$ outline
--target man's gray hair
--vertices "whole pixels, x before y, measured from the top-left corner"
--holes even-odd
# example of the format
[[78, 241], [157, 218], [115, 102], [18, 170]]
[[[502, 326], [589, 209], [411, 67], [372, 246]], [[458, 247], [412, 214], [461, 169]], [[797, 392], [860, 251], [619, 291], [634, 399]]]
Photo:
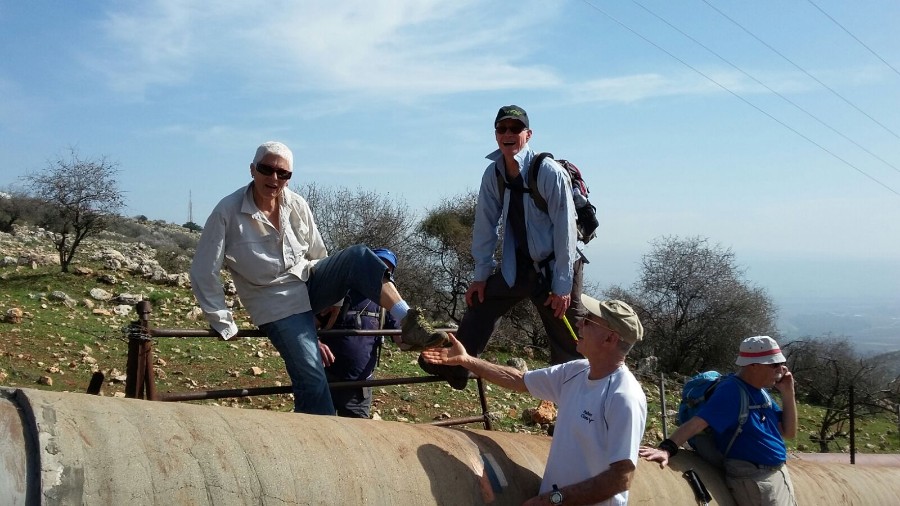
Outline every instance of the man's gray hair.
[[289, 170], [293, 170], [293, 155], [291, 150], [283, 143], [275, 141], [269, 141], [260, 145], [257, 150], [252, 163], [254, 166], [264, 158], [265, 156], [270, 154], [275, 155], [287, 161]]

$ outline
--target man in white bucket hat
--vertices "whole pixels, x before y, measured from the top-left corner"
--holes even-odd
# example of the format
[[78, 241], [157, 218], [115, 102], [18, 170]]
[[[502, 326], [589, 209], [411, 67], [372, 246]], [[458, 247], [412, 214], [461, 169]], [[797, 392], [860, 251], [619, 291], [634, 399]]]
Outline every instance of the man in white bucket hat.
[[[656, 448], [641, 447], [640, 456], [665, 466], [687, 440], [709, 427], [713, 430], [716, 446], [725, 456], [724, 464], [727, 484], [738, 505], [796, 505], [793, 486], [785, 463], [787, 454], [784, 438], [795, 438], [797, 427], [797, 416], [793, 376], [786, 366], [786, 360], [775, 340], [767, 336], [753, 336], [742, 341], [736, 363], [741, 368], [735, 375], [725, 377], [696, 415], [683, 424]], [[740, 425], [742, 390], [749, 396], [749, 408], [747, 420]], [[773, 387], [781, 393], [783, 408], [774, 403], [764, 389]]]

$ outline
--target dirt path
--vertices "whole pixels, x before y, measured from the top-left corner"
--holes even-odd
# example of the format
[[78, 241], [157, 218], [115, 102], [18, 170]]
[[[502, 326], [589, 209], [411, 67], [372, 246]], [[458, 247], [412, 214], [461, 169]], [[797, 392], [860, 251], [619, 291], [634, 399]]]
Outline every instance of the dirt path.
[[[900, 454], [863, 454], [857, 453], [855, 459], [855, 465], [895, 467], [900, 467]], [[850, 463], [850, 453], [792, 453], [789, 457], [815, 462]]]

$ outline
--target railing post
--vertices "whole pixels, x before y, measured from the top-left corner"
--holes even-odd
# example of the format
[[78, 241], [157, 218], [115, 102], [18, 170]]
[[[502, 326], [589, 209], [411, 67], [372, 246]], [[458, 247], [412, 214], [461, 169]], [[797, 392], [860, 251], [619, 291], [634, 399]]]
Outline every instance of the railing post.
[[667, 416], [667, 411], [665, 393], [665, 377], [664, 373], [660, 373], [659, 391], [660, 395], [661, 405], [661, 415], [662, 423], [663, 439], [668, 439]]
[[485, 391], [481, 377], [477, 377], [476, 380], [482, 412], [483, 418], [483, 423], [485, 430], [492, 430], [492, 425], [490, 419], [487, 403], [486, 395]]
[[156, 392], [152, 367], [152, 343], [149, 332], [149, 316], [151, 312], [151, 305], [149, 301], [141, 301], [135, 305], [139, 320], [132, 323], [129, 328], [128, 343], [128, 355], [126, 367], [125, 397], [130, 398], [138, 398], [155, 400]]
[[154, 357], [153, 346], [153, 341], [150, 335], [150, 315], [152, 312], [152, 306], [150, 302], [146, 300], [141, 300], [136, 306], [139, 318], [141, 340], [139, 366], [143, 368], [143, 398], [150, 400], [158, 400], [155, 383], [155, 376], [153, 366]]
[[854, 386], [849, 386], [849, 407], [850, 429], [850, 463], [855, 464], [856, 445], [855, 436], [855, 411]]

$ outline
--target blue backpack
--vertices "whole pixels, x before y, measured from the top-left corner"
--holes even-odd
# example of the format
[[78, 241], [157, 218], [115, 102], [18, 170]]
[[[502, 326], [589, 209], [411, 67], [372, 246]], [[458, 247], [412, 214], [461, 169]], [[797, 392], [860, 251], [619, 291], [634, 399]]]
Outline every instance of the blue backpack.
[[713, 431], [709, 428], [689, 439], [689, 443], [702, 458], [717, 466], [722, 467], [725, 459], [749, 417], [750, 410], [768, 408], [773, 404], [767, 392], [763, 389], [764, 404], [750, 405], [749, 398], [749, 393], [741, 381], [737, 380], [733, 374], [723, 375], [716, 371], [706, 371], [691, 377], [684, 385], [677, 418], [679, 426], [697, 414], [705, 403], [713, 394], [717, 386], [724, 381], [737, 381], [741, 398], [737, 427], [727, 446], [723, 452], [716, 448]]

